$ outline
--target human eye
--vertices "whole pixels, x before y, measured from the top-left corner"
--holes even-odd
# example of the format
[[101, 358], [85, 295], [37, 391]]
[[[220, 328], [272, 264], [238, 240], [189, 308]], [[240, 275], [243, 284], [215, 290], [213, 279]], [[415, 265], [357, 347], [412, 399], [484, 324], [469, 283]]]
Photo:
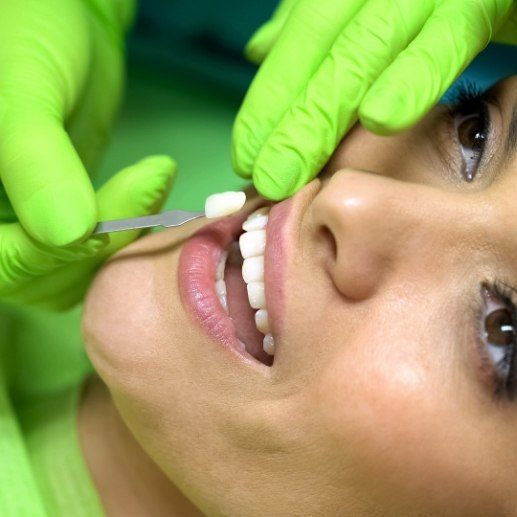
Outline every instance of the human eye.
[[480, 326], [478, 337], [478, 345], [481, 353], [483, 369], [488, 372], [490, 380], [494, 388], [494, 395], [499, 398], [514, 399], [516, 380], [517, 317], [516, 304], [512, 300], [516, 298], [514, 289], [507, 285], [497, 282], [493, 284], [483, 284], [481, 288], [481, 302], [477, 315]]
[[454, 137], [460, 152], [462, 163], [462, 175], [465, 181], [471, 183], [475, 178], [484, 153], [486, 144], [490, 134], [491, 126], [488, 94], [480, 90], [473, 84], [460, 84], [454, 94], [453, 104], [449, 108], [449, 114], [453, 128]]

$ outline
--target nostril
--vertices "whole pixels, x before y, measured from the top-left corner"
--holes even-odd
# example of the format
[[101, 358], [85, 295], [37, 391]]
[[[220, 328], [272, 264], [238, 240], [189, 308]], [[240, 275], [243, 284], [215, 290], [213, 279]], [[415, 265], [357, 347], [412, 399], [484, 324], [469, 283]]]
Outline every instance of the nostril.
[[320, 227], [319, 232], [319, 239], [320, 245], [319, 247], [324, 255], [327, 263], [331, 265], [335, 263], [337, 259], [337, 243], [333, 233], [328, 226], [325, 225]]

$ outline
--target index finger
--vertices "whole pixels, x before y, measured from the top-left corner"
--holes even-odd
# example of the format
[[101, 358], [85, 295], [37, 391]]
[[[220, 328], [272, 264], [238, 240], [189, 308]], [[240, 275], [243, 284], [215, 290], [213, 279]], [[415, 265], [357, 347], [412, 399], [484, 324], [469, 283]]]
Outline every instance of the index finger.
[[276, 44], [262, 65], [249, 89], [235, 122], [233, 130], [233, 158], [235, 171], [244, 176], [250, 176], [257, 156], [273, 130], [318, 68], [341, 31], [342, 27], [352, 18], [365, 2], [365, 0], [338, 1], [334, 0], [302, 0], [294, 7]]
[[472, 2], [464, 4], [459, 0], [455, 2], [444, 2], [432, 14], [419, 34], [382, 74], [364, 97], [360, 107], [359, 114], [362, 124], [371, 131], [380, 134], [388, 134], [406, 129], [421, 119], [442, 96], [453, 82], [470, 63], [489, 43], [493, 28], [504, 19], [506, 14], [512, 9], [512, 0], [503, 0], [499, 2], [496, 12], [491, 16], [483, 2]]

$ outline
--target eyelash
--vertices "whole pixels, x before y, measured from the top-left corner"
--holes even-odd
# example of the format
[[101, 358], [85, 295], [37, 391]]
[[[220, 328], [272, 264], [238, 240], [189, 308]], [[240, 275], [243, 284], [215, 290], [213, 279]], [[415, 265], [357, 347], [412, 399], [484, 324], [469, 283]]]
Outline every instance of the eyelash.
[[[457, 117], [460, 116], [478, 115], [486, 135], [490, 134], [490, 126], [491, 124], [489, 106], [491, 99], [490, 93], [482, 90], [474, 83], [470, 82], [460, 82], [448, 93], [444, 99], [448, 108], [446, 113], [454, 139], [457, 143], [462, 157], [463, 166], [462, 174], [466, 182], [471, 182], [475, 177], [475, 173], [471, 175], [458, 134], [458, 129], [462, 124], [457, 125]], [[478, 154], [476, 162], [478, 165], [482, 160], [484, 155], [486, 143], [486, 137], [477, 151]]]
[[[485, 321], [487, 315], [485, 314], [486, 304], [482, 294], [482, 289], [485, 289], [491, 293], [504, 305], [511, 315], [512, 327], [517, 329], [517, 309], [516, 307], [517, 291], [513, 288], [504, 282], [496, 281], [483, 283], [480, 291], [480, 295], [476, 298], [474, 309], [474, 321], [478, 322], [476, 335], [475, 337], [481, 359], [481, 368], [483, 372], [488, 378], [494, 389], [494, 398], [501, 399], [513, 400], [516, 393], [515, 380], [517, 364], [516, 356], [517, 354], [517, 336], [515, 332], [512, 332], [512, 343], [506, 346], [503, 358], [495, 365], [487, 350], [487, 345], [483, 338]], [[501, 373], [504, 369], [508, 369], [506, 374]]]

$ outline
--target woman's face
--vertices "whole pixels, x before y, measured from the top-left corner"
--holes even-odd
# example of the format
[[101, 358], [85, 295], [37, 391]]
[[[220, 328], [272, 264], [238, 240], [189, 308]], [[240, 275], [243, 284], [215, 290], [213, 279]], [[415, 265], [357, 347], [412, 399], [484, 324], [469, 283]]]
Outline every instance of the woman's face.
[[[517, 398], [511, 400], [517, 378], [514, 341], [517, 337], [517, 292], [517, 76], [500, 83], [485, 100], [465, 99], [461, 109], [451, 115], [439, 106], [415, 128], [394, 137], [378, 137], [357, 126], [342, 143], [321, 176], [289, 200], [272, 207], [266, 232], [264, 292], [276, 351], [271, 367], [266, 354], [240, 352], [234, 333], [252, 349], [252, 313], [232, 260], [227, 264], [230, 319], [219, 305], [215, 291], [215, 271], [223, 248], [241, 233], [230, 229], [247, 216], [240, 215], [204, 232], [184, 246], [182, 241], [195, 225], [148, 236], [122, 251], [99, 273], [87, 300], [84, 319], [85, 341], [94, 365], [108, 385], [121, 416], [147, 452], [176, 485], [205, 513], [216, 515], [444, 515], [517, 515]], [[247, 214], [261, 203], [256, 199], [249, 204]]]

